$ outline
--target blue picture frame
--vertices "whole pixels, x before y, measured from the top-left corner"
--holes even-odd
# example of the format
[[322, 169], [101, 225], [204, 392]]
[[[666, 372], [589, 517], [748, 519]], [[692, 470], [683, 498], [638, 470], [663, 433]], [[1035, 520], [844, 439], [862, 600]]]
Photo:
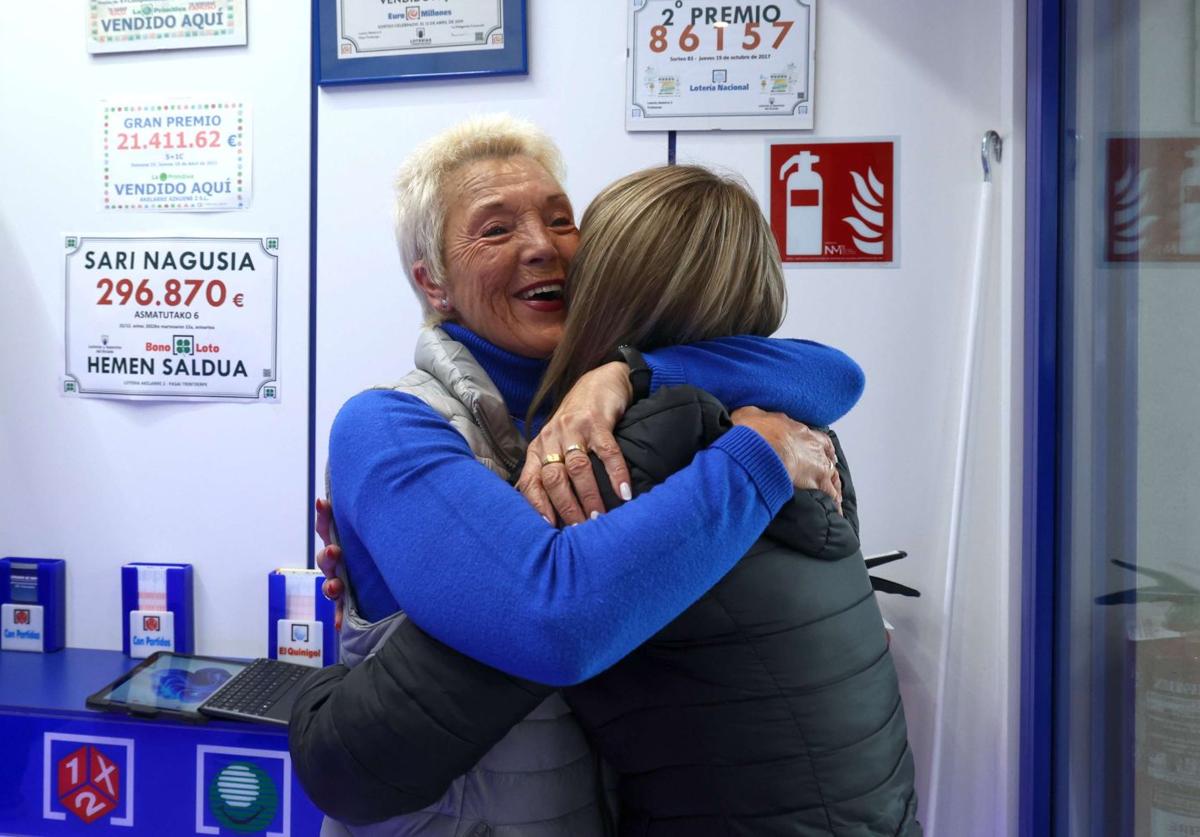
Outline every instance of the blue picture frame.
[[[504, 75], [519, 75], [528, 73], [526, 11], [526, 0], [497, 0], [503, 4], [504, 45], [502, 49], [476, 50], [408, 56], [362, 56], [345, 59], [338, 59], [337, 14], [337, 0], [314, 0], [314, 30], [318, 85], [340, 85]], [[404, 9], [404, 4], [397, 4], [397, 9]]]

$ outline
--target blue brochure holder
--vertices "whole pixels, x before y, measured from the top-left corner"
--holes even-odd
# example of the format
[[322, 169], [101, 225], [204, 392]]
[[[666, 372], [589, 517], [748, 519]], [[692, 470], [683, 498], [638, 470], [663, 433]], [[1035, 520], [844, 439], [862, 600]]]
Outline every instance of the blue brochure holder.
[[194, 653], [193, 567], [189, 564], [134, 562], [122, 566], [122, 651], [133, 658], [146, 657], [157, 651], [172, 651], [183, 654]]
[[268, 645], [270, 658], [319, 667], [338, 662], [338, 638], [335, 626], [335, 605], [321, 594], [322, 573], [314, 570], [280, 569], [270, 573], [268, 580]]
[[39, 652], [53, 652], [62, 649], [65, 643], [65, 614], [66, 610], [65, 587], [66, 568], [64, 559], [6, 557], [0, 559], [0, 649]]

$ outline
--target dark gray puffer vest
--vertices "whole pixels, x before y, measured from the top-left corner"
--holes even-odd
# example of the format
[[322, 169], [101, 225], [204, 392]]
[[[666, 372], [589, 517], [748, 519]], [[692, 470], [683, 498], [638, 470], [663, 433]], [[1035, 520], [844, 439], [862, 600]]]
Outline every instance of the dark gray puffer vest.
[[[605, 760], [619, 773], [620, 833], [628, 837], [819, 837], [919, 837], [913, 765], [897, 678], [875, 596], [859, 546], [856, 495], [844, 455], [832, 431], [843, 489], [843, 514], [823, 492], [802, 490], [777, 514], [764, 535], [716, 586], [646, 643], [600, 675], [564, 693]], [[708, 394], [689, 387], [665, 388], [633, 405], [615, 430], [637, 494], [660, 484], [731, 426], [723, 406]], [[608, 509], [621, 504], [592, 460]]]
[[[328, 820], [323, 835], [420, 835], [424, 837], [599, 837], [605, 830], [598, 800], [598, 761], [561, 695], [554, 691], [479, 760], [477, 765], [453, 781], [444, 796], [426, 809], [369, 825], [348, 826]], [[466, 440], [478, 461], [506, 480], [524, 453], [525, 443], [513, 425], [498, 389], [467, 349], [439, 328], [426, 328], [418, 337], [415, 356], [416, 369], [391, 388], [418, 397], [443, 416]], [[359, 615], [352, 595], [347, 594], [341, 639], [341, 663], [352, 668], [378, 649], [407, 618], [403, 610], [372, 624]], [[424, 752], [396, 752], [396, 759], [436, 759], [441, 754]]]

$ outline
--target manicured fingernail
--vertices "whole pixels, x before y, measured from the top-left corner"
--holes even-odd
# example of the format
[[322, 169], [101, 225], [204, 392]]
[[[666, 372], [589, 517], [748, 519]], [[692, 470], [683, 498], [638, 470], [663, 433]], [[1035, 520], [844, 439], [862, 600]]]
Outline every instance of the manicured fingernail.
[[632, 495], [630, 485], [626, 482], [621, 482], [619, 489], [619, 493], [623, 500], [628, 501], [632, 499]]
[[553, 525], [551, 521], [547, 516], [543, 515], [542, 514], [542, 519], [549, 525]]
[[599, 511], [594, 511], [590, 513], [590, 518], [593, 520], [597, 519], [600, 515]]

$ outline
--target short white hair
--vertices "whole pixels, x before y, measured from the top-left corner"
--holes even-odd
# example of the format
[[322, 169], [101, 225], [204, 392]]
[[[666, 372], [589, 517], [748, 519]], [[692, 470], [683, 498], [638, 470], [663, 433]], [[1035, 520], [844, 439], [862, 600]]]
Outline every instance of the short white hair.
[[463, 165], [479, 160], [526, 156], [537, 162], [560, 184], [565, 174], [561, 154], [549, 137], [532, 123], [501, 113], [470, 118], [425, 141], [406, 158], [396, 177], [395, 229], [403, 266], [429, 323], [441, 322], [446, 317], [432, 307], [414, 277], [413, 265], [423, 259], [430, 278], [436, 285], [443, 286], [445, 282], [443, 251], [444, 225], [448, 208], [444, 192], [450, 182], [449, 176]]

